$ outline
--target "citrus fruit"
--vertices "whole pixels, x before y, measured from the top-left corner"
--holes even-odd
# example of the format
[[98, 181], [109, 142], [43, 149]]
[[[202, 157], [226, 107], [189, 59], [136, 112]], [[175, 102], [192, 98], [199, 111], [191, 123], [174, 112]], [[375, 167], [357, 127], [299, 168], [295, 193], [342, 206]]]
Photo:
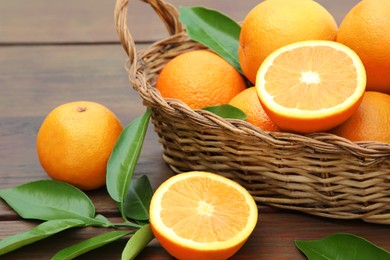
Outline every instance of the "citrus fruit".
[[158, 78], [156, 86], [164, 98], [173, 98], [178, 99], [186, 103], [191, 109], [200, 109], [205, 107], [226, 104], [237, 94], [246, 88], [246, 84], [242, 76], [235, 68], [222, 58], [213, 52], [206, 50], [193, 50], [177, 56], [168, 62], [163, 68]]
[[377, 91], [390, 94], [390, 5], [389, 0], [365, 0], [360, 2], [349, 11], [341, 23], [337, 37], [337, 41], [348, 46], [358, 54], [362, 61], [365, 67], [367, 76], [367, 90]]
[[237, 183], [220, 175], [207, 172], [194, 171], [179, 174], [170, 178], [160, 185], [153, 195], [150, 206], [150, 222], [153, 233], [162, 246], [174, 257], [180, 259], [227, 259], [239, 250], [246, 241], [256, 226], [258, 217], [258, 211], [256, 203], [248, 191]]
[[366, 80], [364, 67], [356, 53], [346, 46], [333, 41], [306, 41], [294, 43], [280, 48], [267, 57], [259, 69], [257, 76], [257, 82], [256, 86], [260, 101], [264, 109], [274, 123], [279, 126], [282, 130], [301, 133], [319, 132], [329, 130], [347, 119], [356, 111], [364, 94]]
[[263, 130], [268, 131], [281, 131], [272, 121], [266, 113], [263, 108], [259, 100], [255, 87], [250, 87], [241, 92], [234, 97], [229, 103], [229, 104], [234, 106], [242, 110], [247, 116], [246, 121], [258, 127]]
[[371, 91], [367, 91], [364, 96], [362, 101], [358, 109], [348, 120], [331, 130], [332, 133], [343, 137], [352, 141], [374, 141], [390, 143], [390, 95], [384, 93]]
[[315, 1], [309, 0], [268, 0], [262, 2], [253, 8], [246, 16], [242, 24], [239, 41], [239, 47], [238, 51], [241, 68], [246, 77], [255, 85], [257, 70], [265, 58], [273, 51], [288, 44], [299, 41], [310, 40], [335, 40], [337, 33], [337, 24], [334, 18], [325, 8]]
[[57, 107], [50, 112], [44, 120], [38, 132], [36, 141], [38, 158], [42, 166], [48, 175], [53, 179], [69, 183], [83, 190], [90, 190], [99, 188], [105, 185], [106, 175], [106, 167], [108, 159], [117, 140], [122, 130], [122, 126], [117, 117], [109, 109], [102, 105], [94, 102], [79, 101], [64, 104]]

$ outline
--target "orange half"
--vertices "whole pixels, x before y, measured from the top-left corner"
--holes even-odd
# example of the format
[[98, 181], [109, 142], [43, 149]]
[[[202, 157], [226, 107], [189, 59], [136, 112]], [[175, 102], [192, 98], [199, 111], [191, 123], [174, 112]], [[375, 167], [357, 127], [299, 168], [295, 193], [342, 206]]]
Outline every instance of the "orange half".
[[304, 41], [290, 44], [275, 51], [267, 57], [260, 67], [257, 73], [256, 86], [257, 92], [264, 109], [274, 123], [279, 126], [282, 130], [300, 133], [305, 133], [326, 131], [340, 124], [350, 117], [357, 109], [361, 102], [366, 86], [366, 75], [364, 67], [360, 59], [356, 53], [345, 45], [331, 41], [315, 40], [317, 41]]
[[176, 175], [164, 182], [155, 192], [151, 201], [150, 210], [150, 222], [153, 233], [162, 246], [173, 256], [179, 259], [227, 259], [237, 252], [248, 238], [256, 226], [258, 217], [258, 211], [256, 203], [248, 191], [237, 183], [222, 176], [206, 172], [193, 171]]

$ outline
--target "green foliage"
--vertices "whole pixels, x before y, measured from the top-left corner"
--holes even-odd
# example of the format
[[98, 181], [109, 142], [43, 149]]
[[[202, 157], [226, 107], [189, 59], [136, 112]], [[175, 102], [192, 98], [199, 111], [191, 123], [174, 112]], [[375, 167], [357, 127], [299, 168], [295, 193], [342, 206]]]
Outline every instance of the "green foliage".
[[238, 57], [239, 38], [241, 27], [236, 21], [216, 10], [209, 9], [202, 7], [185, 7], [181, 6], [179, 9], [180, 12], [179, 19], [186, 27], [187, 32], [190, 38], [201, 43], [218, 54], [226, 60], [241, 73], [241, 70]]
[[149, 220], [149, 213], [148, 211], [153, 192], [151, 185], [146, 175], [144, 175], [137, 179], [132, 180], [127, 195], [125, 199], [124, 206], [126, 217], [136, 220], [143, 221]]
[[125, 248], [122, 253], [121, 260], [127, 260], [134, 259], [142, 250], [154, 237], [154, 236], [151, 229], [149, 224], [146, 224], [136, 231], [136, 232], [130, 239], [126, 245]]
[[48, 220], [67, 219], [77, 219], [82, 221], [87, 225], [108, 226], [112, 225], [109, 222], [95, 218], [95, 208], [88, 196], [80, 190], [73, 186], [65, 183], [51, 180], [40, 180], [28, 183], [10, 189], [0, 190], [0, 197], [8, 203], [8, 205], [22, 217], [26, 219]]
[[382, 260], [386, 260], [390, 259], [390, 253], [368, 241], [360, 237], [350, 234], [334, 234], [318, 240], [296, 240], [295, 243], [298, 248], [311, 260], [325, 260], [334, 259], [363, 260], [371, 259]]
[[102, 246], [115, 241], [134, 232], [116, 230], [109, 232], [103, 234], [83, 241], [79, 243], [66, 248], [61, 250], [54, 255], [50, 260], [62, 260], [73, 259], [76, 257]]
[[0, 241], [0, 256], [17, 249], [24, 246], [35, 242], [43, 239], [60, 232], [70, 228], [76, 227], [80, 227], [85, 226], [84, 222], [79, 220], [71, 219], [60, 219], [56, 220], [50, 220], [42, 223], [38, 225], [30, 230], [26, 232], [13, 235], [6, 238]]
[[129, 185], [138, 159], [140, 154], [149, 121], [151, 111], [149, 108], [143, 115], [135, 119], [127, 126], [125, 128], [118, 139], [118, 141], [113, 150], [108, 162], [106, 184], [108, 192], [112, 199], [120, 203], [120, 208], [123, 212], [124, 199], [127, 193], [127, 189]]
[[240, 109], [234, 106], [227, 104], [222, 104], [224, 105], [215, 106], [211, 106], [204, 108], [203, 109], [211, 112], [223, 118], [236, 119], [246, 120], [247, 119], [247, 115]]

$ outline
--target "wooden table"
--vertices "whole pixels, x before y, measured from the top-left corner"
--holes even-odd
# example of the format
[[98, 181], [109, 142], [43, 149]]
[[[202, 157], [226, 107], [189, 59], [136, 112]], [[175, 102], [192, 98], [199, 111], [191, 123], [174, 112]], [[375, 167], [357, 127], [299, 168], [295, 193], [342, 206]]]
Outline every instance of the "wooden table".
[[[55, 107], [66, 102], [78, 100], [89, 100], [104, 104], [117, 114], [124, 126], [145, 110], [136, 92], [131, 89], [124, 68], [126, 56], [118, 41], [113, 20], [114, 0], [76, 0], [58, 1], [38, 0], [32, 1], [22, 0], [0, 1], [0, 188], [10, 188], [29, 181], [48, 178], [42, 169], [36, 156], [35, 145], [36, 134], [46, 114]], [[363, 237], [390, 251], [390, 226], [378, 225], [365, 223], [359, 220], [345, 221], [316, 217], [297, 212], [292, 212], [261, 205], [259, 221], [255, 231], [248, 241], [234, 258], [239, 259], [306, 259], [294, 245], [295, 239], [316, 239], [338, 232], [349, 232]], [[1, 259], [48, 259], [58, 250], [89, 237], [102, 233], [104, 230], [95, 228], [73, 229], [2, 256]], [[150, 43], [167, 35], [164, 27], [148, 5], [137, 1], [130, 1], [128, 23], [139, 49], [146, 49]], [[135, 176], [146, 174], [155, 188], [173, 173], [162, 160], [162, 151], [152, 127], [150, 126], [136, 171]], [[246, 14], [258, 1], [254, 0], [246, 1], [187, 1], [170, 1], [176, 6], [183, 5], [202, 5], [221, 10], [240, 22]], [[0, 239], [29, 229], [40, 222], [21, 220], [4, 202], [0, 200]], [[116, 206], [109, 197], [105, 189], [87, 192], [95, 204], [99, 213], [111, 219], [120, 218]], [[126, 242], [121, 240], [85, 255], [80, 259], [118, 259]], [[331, 12], [339, 24], [345, 14], [359, 0], [345, 0], [341, 1], [321, 0], [320, 2]], [[157, 241], [154, 241], [139, 255], [139, 259], [172, 259], [160, 246]]]

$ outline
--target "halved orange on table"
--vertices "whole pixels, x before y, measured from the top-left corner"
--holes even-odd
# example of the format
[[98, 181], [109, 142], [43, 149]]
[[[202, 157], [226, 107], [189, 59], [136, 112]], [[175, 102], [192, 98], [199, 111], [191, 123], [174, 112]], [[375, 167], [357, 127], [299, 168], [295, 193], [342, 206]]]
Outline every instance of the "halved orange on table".
[[364, 66], [356, 53], [345, 45], [333, 41], [315, 40], [297, 42], [283, 47], [275, 51], [267, 57], [260, 67], [257, 73], [256, 86], [257, 92], [264, 109], [273, 122], [285, 131], [301, 133], [306, 133], [326, 131], [340, 124], [350, 117], [359, 107], [366, 87], [366, 75]]
[[160, 185], [153, 195], [150, 206], [150, 222], [153, 233], [162, 246], [173, 256], [179, 259], [227, 259], [237, 252], [246, 241], [256, 226], [258, 217], [258, 211], [256, 203], [248, 191], [236, 182], [222, 176], [208, 172], [192, 171], [173, 176]]

